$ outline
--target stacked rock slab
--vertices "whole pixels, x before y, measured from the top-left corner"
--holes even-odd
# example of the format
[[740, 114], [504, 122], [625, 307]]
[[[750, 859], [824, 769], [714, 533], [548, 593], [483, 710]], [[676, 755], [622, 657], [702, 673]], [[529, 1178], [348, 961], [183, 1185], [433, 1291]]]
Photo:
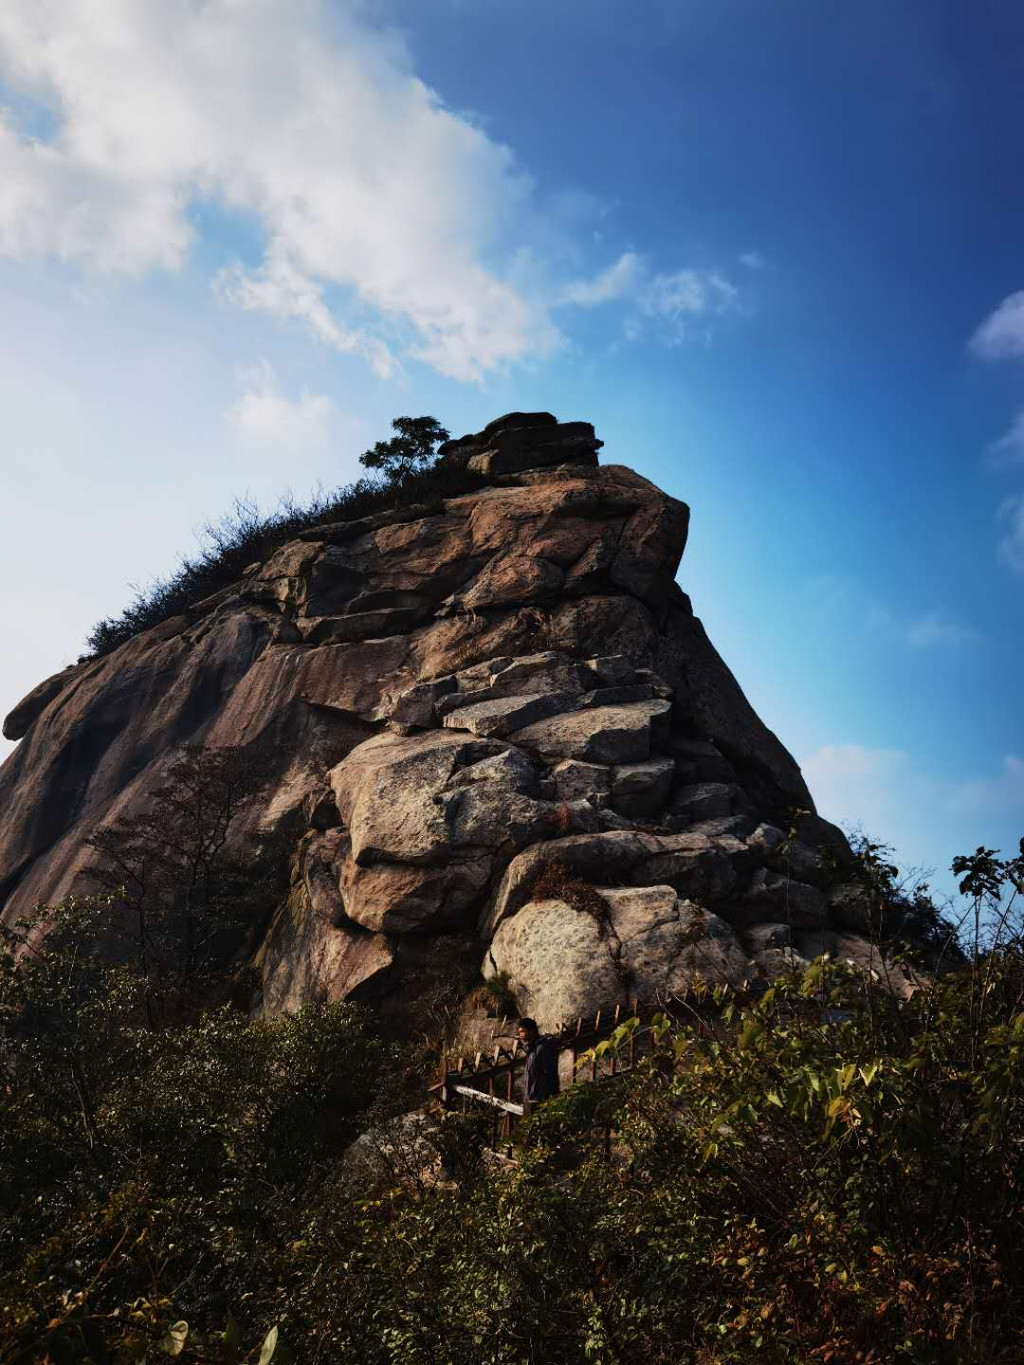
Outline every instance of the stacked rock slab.
[[829, 949], [871, 965], [868, 908], [849, 872], [850, 851], [840, 831], [818, 818], [795, 762], [753, 712], [674, 580], [687, 535], [688, 509], [624, 466], [599, 464], [591, 425], [517, 412], [442, 448], [442, 459], [473, 469], [485, 486], [462, 496], [313, 528], [251, 568], [235, 585], [118, 648], [41, 683], [7, 718], [4, 734], [22, 741], [0, 772], [0, 901], [5, 921], [79, 888], [90, 857], [85, 840], [96, 828], [145, 807], [179, 744], [252, 745], [266, 775], [265, 802], [252, 821], [292, 842], [292, 885], [269, 926], [255, 926], [264, 1014], [330, 997], [412, 1003], [441, 983], [504, 972], [521, 1006], [547, 1027], [634, 996], [653, 1000], [683, 989], [696, 975], [731, 983]]

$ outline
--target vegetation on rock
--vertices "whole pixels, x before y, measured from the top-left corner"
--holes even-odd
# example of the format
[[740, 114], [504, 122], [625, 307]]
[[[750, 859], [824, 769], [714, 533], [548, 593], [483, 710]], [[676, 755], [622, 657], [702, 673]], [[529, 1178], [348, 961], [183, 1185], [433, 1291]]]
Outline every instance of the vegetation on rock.
[[287, 496], [272, 513], [263, 513], [252, 499], [239, 499], [224, 517], [201, 527], [198, 554], [183, 558], [174, 572], [135, 589], [134, 600], [119, 614], [99, 621], [88, 636], [88, 658], [106, 655], [132, 637], [190, 609], [240, 579], [247, 568], [314, 526], [361, 518], [413, 499], [429, 502], [476, 490], [485, 480], [460, 464], [430, 463], [437, 443], [447, 435], [433, 417], [395, 419], [410, 426], [389, 442], [380, 442], [360, 458], [366, 467], [382, 473], [330, 491], [317, 491], [305, 505]]
[[435, 460], [438, 446], [449, 439], [450, 433], [433, 418], [428, 416], [413, 418], [405, 416], [393, 419], [392, 426], [397, 435], [386, 441], [379, 441], [360, 456], [360, 462], [366, 469], [383, 471], [390, 484], [400, 488], [414, 475], [427, 469]]

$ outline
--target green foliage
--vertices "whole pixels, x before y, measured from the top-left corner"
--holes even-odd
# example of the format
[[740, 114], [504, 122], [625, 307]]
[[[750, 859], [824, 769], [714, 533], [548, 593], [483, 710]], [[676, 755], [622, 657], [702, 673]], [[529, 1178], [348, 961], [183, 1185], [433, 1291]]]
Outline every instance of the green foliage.
[[518, 1012], [518, 1008], [513, 981], [508, 971], [500, 971], [493, 974], [472, 988], [463, 1000], [463, 1008], [479, 1008], [492, 1017], [514, 1018]]
[[[716, 1005], [732, 1012], [732, 1026], [714, 1031], [659, 1021], [656, 1052], [616, 1096], [613, 1085], [577, 1085], [540, 1109], [524, 1134], [518, 1167], [417, 1204], [393, 1196], [368, 1205], [346, 1282], [350, 1297], [335, 1319], [339, 1359], [380, 1331], [377, 1347], [361, 1347], [369, 1361], [676, 1363], [680, 1362], [1008, 1362], [1020, 1359], [1024, 1273], [1019, 1254], [1023, 1166], [1020, 1142], [1023, 1069], [1018, 1009], [1024, 966], [1017, 948], [1005, 945], [994, 968], [991, 1015], [980, 1023], [982, 1065], [972, 1071], [971, 970], [955, 972], [902, 1004], [851, 968], [825, 960], [781, 979], [758, 1001], [720, 989]], [[611, 1120], [619, 1131], [610, 1161], [592, 1136]]]
[[870, 898], [871, 921], [875, 935], [881, 941], [901, 940], [905, 954], [935, 968], [945, 963], [965, 961], [956, 925], [951, 923], [935, 900], [928, 882], [918, 869], [903, 875], [893, 860], [894, 852], [890, 846], [856, 829], [847, 834], [854, 857], [853, 877], [864, 885]]
[[379, 441], [360, 456], [361, 465], [372, 471], [381, 470], [392, 485], [400, 490], [413, 474], [423, 472], [436, 458], [436, 446], [449, 439], [449, 432], [432, 417], [424, 416], [418, 418], [400, 417], [393, 419], [392, 426], [397, 435], [386, 441]]
[[865, 972], [825, 959], [780, 977], [764, 992], [699, 989], [677, 1016], [625, 1022], [597, 1050], [602, 1067], [637, 1052], [637, 1069], [613, 1081], [572, 1085], [523, 1124], [514, 1166], [484, 1151], [492, 1114], [449, 1115], [431, 1141], [439, 1162], [408, 1145], [400, 1157], [354, 1175], [342, 1152], [353, 1134], [413, 1106], [403, 1059], [374, 1039], [354, 1006], [313, 1006], [293, 1018], [261, 1024], [222, 1008], [183, 1026], [154, 1029], [145, 1021], [137, 973], [110, 970], [98, 949], [107, 908], [101, 901], [65, 905], [45, 957], [31, 951], [33, 926], [7, 938], [0, 962], [5, 1084], [0, 1097], [0, 1361], [258, 1360], [360, 1361], [368, 1365], [881, 1365], [1009, 1365], [1024, 1355], [1024, 1143], [1024, 943], [1017, 920], [1024, 863], [981, 849], [958, 867], [969, 905], [990, 928], [978, 952], [901, 1001]]
[[[273, 1269], [346, 1145], [359, 1131], [385, 1073], [395, 1068], [393, 1053], [366, 1031], [359, 1009], [350, 1005], [311, 1005], [293, 1017], [263, 1023], [223, 1006], [182, 1027], [153, 1028], [142, 1005], [146, 984], [134, 971], [107, 967], [100, 949], [108, 904], [97, 899], [62, 906], [45, 955], [31, 950], [35, 927], [31, 922], [5, 935], [0, 951], [3, 1086], [0, 1101], [0, 1361], [55, 1359], [105, 1360], [107, 1347], [129, 1352], [164, 1338], [163, 1351], [190, 1360], [235, 1306], [248, 1339], [277, 1318], [281, 1307]], [[189, 1324], [187, 1336], [176, 1342], [175, 1325]]]

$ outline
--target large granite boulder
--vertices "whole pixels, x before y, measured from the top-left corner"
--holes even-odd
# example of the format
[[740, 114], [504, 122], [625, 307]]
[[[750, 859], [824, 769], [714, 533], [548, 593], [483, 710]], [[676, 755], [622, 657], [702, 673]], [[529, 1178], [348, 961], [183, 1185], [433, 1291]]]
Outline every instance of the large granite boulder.
[[[674, 580], [687, 537], [689, 509], [622, 465], [598, 466], [594, 429], [544, 413], [513, 413], [445, 447], [441, 458], [476, 470], [485, 486], [461, 496], [311, 528], [246, 570], [236, 583], [113, 651], [47, 679], [12, 710], [3, 733], [21, 741], [0, 772], [0, 904], [5, 922], [83, 886], [93, 855], [86, 840], [100, 826], [146, 808], [179, 745], [244, 746], [257, 759], [264, 784], [261, 801], [230, 837], [271, 833], [289, 844], [291, 876], [270, 923], [251, 926], [264, 1012], [294, 1009], [307, 999], [357, 998], [414, 1008], [424, 994], [484, 972], [505, 972], [520, 1003], [548, 1026], [636, 994], [663, 999], [695, 979], [736, 981], [821, 945], [871, 967], [873, 910], [851, 873], [849, 848], [841, 832], [817, 817], [796, 763], [753, 712]], [[593, 892], [554, 895], [557, 884]]]
[[634, 998], [653, 1003], [684, 994], [698, 978], [711, 983], [741, 984], [748, 971], [748, 954], [730, 924], [690, 901], [680, 899], [671, 886], [653, 885], [636, 888], [597, 888], [596, 895], [606, 908], [604, 917], [559, 899], [533, 901], [499, 925], [484, 960], [483, 974], [505, 973], [516, 985], [522, 1011], [535, 1018], [542, 1029], [558, 1029], [573, 1016], [588, 1016], [613, 1004], [627, 1004]]

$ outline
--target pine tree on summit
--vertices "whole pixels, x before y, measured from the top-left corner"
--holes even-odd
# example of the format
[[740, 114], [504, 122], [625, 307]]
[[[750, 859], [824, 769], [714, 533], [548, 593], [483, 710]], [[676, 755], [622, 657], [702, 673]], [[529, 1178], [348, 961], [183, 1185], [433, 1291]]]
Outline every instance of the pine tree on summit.
[[429, 467], [436, 457], [436, 447], [449, 438], [449, 433], [434, 417], [426, 416], [415, 418], [402, 416], [394, 419], [391, 424], [397, 435], [386, 441], [379, 441], [360, 457], [360, 463], [369, 470], [381, 470], [390, 483], [399, 488], [413, 475]]

